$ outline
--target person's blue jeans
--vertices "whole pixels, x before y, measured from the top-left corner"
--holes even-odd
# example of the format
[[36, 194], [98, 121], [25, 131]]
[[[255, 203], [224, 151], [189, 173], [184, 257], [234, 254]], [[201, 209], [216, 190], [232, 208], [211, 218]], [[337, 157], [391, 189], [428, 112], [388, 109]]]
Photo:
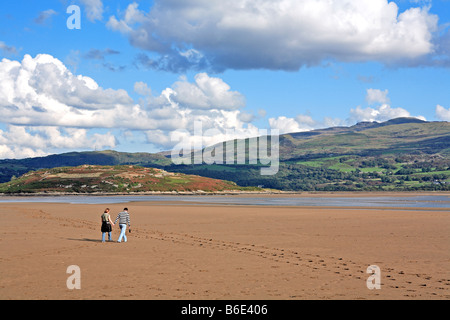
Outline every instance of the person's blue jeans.
[[118, 242], [121, 242], [123, 237], [124, 242], [127, 242], [126, 231], [126, 229], [127, 225], [125, 224], [120, 224], [119, 227], [120, 225], [121, 232], [118, 239]]
[[[106, 232], [103, 232], [102, 235], [102, 242], [106, 242], [105, 241]], [[111, 238], [111, 232], [108, 232], [108, 239], [109, 241], [113, 240]]]

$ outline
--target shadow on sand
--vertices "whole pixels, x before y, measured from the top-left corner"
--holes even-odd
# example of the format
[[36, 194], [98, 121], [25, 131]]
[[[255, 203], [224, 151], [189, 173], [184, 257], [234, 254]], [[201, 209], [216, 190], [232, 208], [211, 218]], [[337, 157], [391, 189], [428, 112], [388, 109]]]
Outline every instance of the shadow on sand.
[[[86, 238], [78, 239], [71, 238], [67, 238], [67, 240], [78, 241], [97, 242], [100, 243], [103, 241], [100, 239], [90, 239]], [[115, 242], [112, 240], [110, 241], [106, 240], [106, 242]]]

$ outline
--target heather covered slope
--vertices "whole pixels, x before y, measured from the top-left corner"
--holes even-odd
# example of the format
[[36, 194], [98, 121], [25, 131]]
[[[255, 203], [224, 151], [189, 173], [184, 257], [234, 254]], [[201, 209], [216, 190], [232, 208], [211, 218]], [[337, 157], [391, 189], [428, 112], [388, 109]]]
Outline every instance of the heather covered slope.
[[256, 190], [256, 188], [246, 188], [238, 187], [235, 183], [197, 176], [178, 173], [173, 173], [154, 168], [147, 168], [135, 166], [99, 166], [84, 165], [76, 167], [61, 167], [50, 169], [43, 169], [27, 173], [22, 176], [7, 183], [0, 184], [0, 192], [7, 193], [63, 192], [64, 193], [113, 193], [146, 192], [156, 191], [167, 192], [173, 191], [177, 192], [192, 191], [199, 191], [210, 192], [234, 190]]
[[47, 168], [63, 167], [67, 166], [94, 165], [106, 165], [110, 166], [121, 165], [131, 165], [146, 166], [160, 168], [171, 164], [171, 160], [161, 154], [141, 153], [129, 153], [108, 150], [104, 151], [78, 152], [72, 152], [60, 154], [56, 154], [43, 157], [39, 157], [22, 159], [10, 159], [0, 160], [0, 182], [8, 182], [13, 176], [17, 177], [31, 171]]

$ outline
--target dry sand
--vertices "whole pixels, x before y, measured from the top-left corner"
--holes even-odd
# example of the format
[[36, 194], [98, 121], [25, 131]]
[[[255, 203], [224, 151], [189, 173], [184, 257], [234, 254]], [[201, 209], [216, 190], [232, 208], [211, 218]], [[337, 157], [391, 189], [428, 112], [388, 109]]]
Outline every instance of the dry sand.
[[[446, 299], [450, 299], [450, 214], [445, 210], [362, 209], [310, 207], [267, 207], [191, 205], [136, 202], [110, 205], [113, 219], [124, 206], [130, 208], [132, 227], [127, 243], [101, 243], [100, 218], [105, 205], [93, 205], [37, 203], [2, 203], [0, 211], [1, 224], [0, 243], [0, 299], [256, 299]], [[381, 290], [369, 290], [365, 283], [370, 274], [366, 273], [368, 265], [378, 265], [381, 271]], [[78, 265], [81, 271], [81, 289], [69, 290], [66, 285], [67, 269], [71, 265]], [[112, 239], [117, 240], [119, 229], [115, 227]]]

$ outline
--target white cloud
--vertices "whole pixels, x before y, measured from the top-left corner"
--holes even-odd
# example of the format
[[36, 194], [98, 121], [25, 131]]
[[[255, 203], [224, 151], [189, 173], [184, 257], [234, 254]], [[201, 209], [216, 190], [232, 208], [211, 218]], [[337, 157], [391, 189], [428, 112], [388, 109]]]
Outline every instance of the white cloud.
[[102, 20], [103, 14], [103, 5], [102, 0], [80, 0], [81, 3], [85, 6], [86, 14], [87, 18], [92, 22], [96, 20]]
[[436, 111], [436, 115], [439, 120], [450, 121], [450, 108], [448, 108], [448, 109], [440, 105], [437, 105], [436, 108], [435, 113]]
[[310, 127], [312, 128], [317, 125], [317, 121], [313, 120], [311, 116], [309, 115], [303, 115], [301, 114], [296, 116], [296, 121], [301, 125], [305, 127]]
[[150, 96], [152, 92], [151, 89], [146, 83], [142, 82], [136, 82], [134, 85], [134, 91], [139, 94], [143, 96]]
[[230, 110], [242, 108], [245, 104], [245, 98], [238, 92], [230, 91], [230, 86], [221, 79], [219, 78], [210, 77], [205, 73], [200, 73], [195, 76], [195, 83], [190, 83], [185, 80], [179, 81], [174, 84], [174, 88], [175, 94], [173, 98], [175, 102], [188, 106], [193, 109], [221, 109]]
[[[2, 152], [20, 156], [22, 151], [27, 148], [41, 154], [51, 149], [84, 148], [90, 149], [116, 146], [116, 140], [112, 133], [96, 134], [93, 130], [98, 128], [122, 132], [130, 130], [140, 131], [147, 135], [148, 141], [166, 149], [177, 143], [168, 140], [171, 131], [182, 129], [192, 133], [194, 121], [201, 120], [205, 130], [214, 128], [223, 133], [229, 129], [236, 129], [239, 133], [249, 130], [254, 133], [257, 128], [250, 126], [248, 114], [244, 110], [245, 100], [242, 94], [232, 90], [230, 86], [221, 79], [204, 73], [197, 74], [192, 83], [185, 78], [181, 78], [158, 94], [153, 94], [149, 85], [143, 82], [136, 82], [133, 89], [143, 97], [136, 103], [124, 90], [102, 89], [93, 78], [72, 74], [61, 61], [49, 55], [40, 54], [33, 58], [26, 54], [22, 61], [0, 60], [0, 106], [1, 122], [9, 126], [9, 130], [1, 133]], [[206, 140], [220, 142], [221, 135]]]
[[[421, 116], [413, 116], [408, 110], [401, 108], [394, 108], [389, 105], [388, 90], [368, 89], [366, 99], [369, 104], [382, 103], [374, 107], [368, 107], [364, 108], [360, 106], [350, 109], [349, 116], [345, 119], [325, 117], [321, 120], [316, 120], [307, 114], [300, 114], [293, 118], [281, 116], [277, 118], [269, 118], [270, 128], [279, 129], [281, 133], [299, 132], [339, 126], [351, 126], [359, 122], [382, 122], [401, 117], [411, 117], [426, 121], [425, 117]], [[450, 111], [439, 105], [436, 108], [437, 117], [443, 120], [450, 118]]]
[[[148, 142], [158, 144], [168, 148], [172, 147], [178, 141], [170, 141], [170, 135], [172, 131], [177, 131], [182, 135], [189, 135], [193, 141], [202, 140], [204, 144], [216, 143], [227, 137], [226, 130], [233, 130], [244, 135], [256, 135], [257, 128], [249, 124], [249, 114], [244, 111], [245, 99], [243, 95], [236, 91], [232, 91], [229, 85], [219, 78], [210, 76], [205, 73], [198, 73], [191, 83], [186, 77], [182, 77], [171, 86], [162, 91], [159, 96], [152, 96], [151, 91], [147, 84], [141, 82], [135, 83], [135, 91], [143, 95], [147, 94], [144, 104], [148, 119], [152, 126], [146, 131]], [[204, 139], [196, 135], [194, 125], [196, 121], [201, 121], [203, 130], [217, 129], [220, 134]]]
[[374, 108], [369, 107], [365, 108], [358, 106], [354, 109], [350, 109], [350, 118], [355, 122], [359, 122], [366, 121], [371, 122], [375, 121], [380, 122], [389, 120], [394, 118], [403, 117], [411, 117], [411, 114], [406, 110], [402, 108], [391, 108], [388, 104], [384, 104]]
[[44, 151], [40, 150], [35, 150], [30, 148], [19, 146], [12, 146], [4, 145], [0, 144], [0, 159], [18, 159], [36, 157], [48, 155]]
[[254, 114], [245, 112], [241, 112], [238, 116], [238, 119], [246, 123], [249, 123], [255, 120], [256, 118], [256, 116]]
[[[94, 79], [80, 75], [73, 75], [61, 61], [49, 55], [39, 55], [33, 58], [27, 54], [22, 61], [0, 60], [0, 122], [7, 126], [7, 131], [0, 130], [0, 157], [20, 157], [47, 154], [50, 150], [73, 149], [98, 149], [115, 147], [120, 139], [114, 136], [114, 132], [124, 135], [133, 131], [147, 138], [147, 142], [167, 151], [178, 142], [169, 138], [175, 130], [195, 141], [203, 140], [204, 145], [231, 139], [230, 132], [240, 138], [260, 135], [258, 129], [251, 122], [258, 117], [265, 117], [266, 111], [260, 110], [257, 117], [245, 110], [245, 97], [220, 78], [201, 73], [195, 75], [191, 82], [187, 77], [182, 77], [159, 93], [155, 93], [147, 83], [135, 82], [133, 90], [141, 96], [138, 102], [133, 101], [125, 90], [102, 89]], [[281, 133], [305, 131], [339, 125], [351, 125], [361, 121], [383, 121], [398, 117], [411, 117], [410, 113], [402, 108], [394, 108], [382, 101], [388, 101], [388, 90], [368, 89], [366, 98], [369, 103], [381, 103], [380, 105], [363, 108], [359, 106], [351, 110], [348, 118], [344, 120], [325, 117], [321, 120], [315, 120], [308, 114], [300, 114], [293, 118], [282, 116], [269, 118], [268, 123], [272, 129], [279, 129]], [[215, 130], [213, 134], [205, 138], [196, 133], [194, 125], [196, 121], [201, 121], [203, 131]], [[448, 118], [448, 110], [438, 104], [435, 115], [443, 119]]]
[[339, 126], [347, 126], [352, 124], [349, 119], [345, 120], [337, 118], [334, 119], [329, 117], [325, 117], [321, 120], [314, 120], [310, 115], [300, 114], [293, 118], [281, 116], [277, 118], [270, 118], [269, 123], [271, 128], [280, 130], [281, 134], [285, 133], [289, 133], [309, 131], [317, 129]]
[[0, 89], [0, 109], [3, 122], [20, 125], [41, 125], [52, 126], [56, 125], [76, 127], [111, 127], [117, 124], [114, 114], [106, 110], [116, 110], [119, 117], [124, 113], [133, 113], [133, 101], [124, 90], [102, 89], [92, 78], [81, 76], [75, 76], [58, 60], [48, 55], [39, 55], [34, 58], [26, 54], [22, 62], [3, 59], [0, 63], [0, 81], [2, 85]]
[[93, 149], [114, 148], [116, 145], [116, 138], [110, 132], [103, 134], [96, 133], [89, 135], [88, 130], [84, 129], [49, 127], [37, 127], [19, 126], [9, 125], [7, 131], [0, 130], [0, 158], [20, 158], [41, 156], [49, 154], [51, 150], [61, 149], [63, 150], [86, 149], [86, 148]]
[[296, 132], [307, 131], [312, 130], [312, 128], [308, 126], [304, 126], [295, 119], [293, 118], [289, 118], [284, 116], [280, 116], [276, 118], [270, 118], [269, 121], [270, 128], [279, 130], [280, 134]]
[[389, 103], [389, 98], [387, 97], [388, 93], [388, 91], [387, 89], [383, 91], [382, 91], [378, 89], [367, 89], [366, 101], [370, 104], [378, 103], [385, 104]]
[[113, 30], [126, 34], [133, 32], [132, 26], [138, 23], [142, 23], [146, 20], [145, 14], [138, 9], [138, 4], [134, 2], [129, 4], [123, 16], [123, 20], [118, 20], [113, 16], [110, 17], [107, 23], [107, 27]]
[[386, 121], [392, 119], [402, 117], [412, 117], [417, 118], [423, 120], [427, 120], [422, 116], [412, 116], [409, 111], [400, 107], [396, 108], [390, 107], [390, 100], [388, 96], [388, 89], [382, 91], [378, 89], [368, 89], [367, 91], [366, 100], [370, 105], [379, 104], [378, 106], [365, 108], [358, 106], [354, 109], [350, 109], [350, 116], [347, 120], [347, 123], [352, 124], [359, 122], [365, 121], [374, 122], [372, 121], [381, 122]]
[[[129, 5], [122, 17], [110, 16], [107, 26], [126, 35], [132, 45], [150, 51], [159, 53], [166, 61], [180, 63], [180, 55], [191, 50], [198, 56], [204, 57], [218, 69], [252, 69], [256, 68], [296, 70], [305, 65], [314, 65], [330, 58], [342, 61], [380, 61], [385, 63], [400, 62], [418, 58], [433, 52], [432, 34], [437, 30], [438, 16], [428, 13], [429, 6], [408, 9], [400, 13], [396, 3], [383, 0], [306, 0], [302, 1], [292, 0], [273, 1], [269, 0], [194, 0], [187, 2], [183, 0], [162, 1], [157, 0], [149, 13], [140, 11], [136, 2]], [[189, 60], [182, 60], [188, 67]], [[160, 67], [159, 62], [153, 65]]]

